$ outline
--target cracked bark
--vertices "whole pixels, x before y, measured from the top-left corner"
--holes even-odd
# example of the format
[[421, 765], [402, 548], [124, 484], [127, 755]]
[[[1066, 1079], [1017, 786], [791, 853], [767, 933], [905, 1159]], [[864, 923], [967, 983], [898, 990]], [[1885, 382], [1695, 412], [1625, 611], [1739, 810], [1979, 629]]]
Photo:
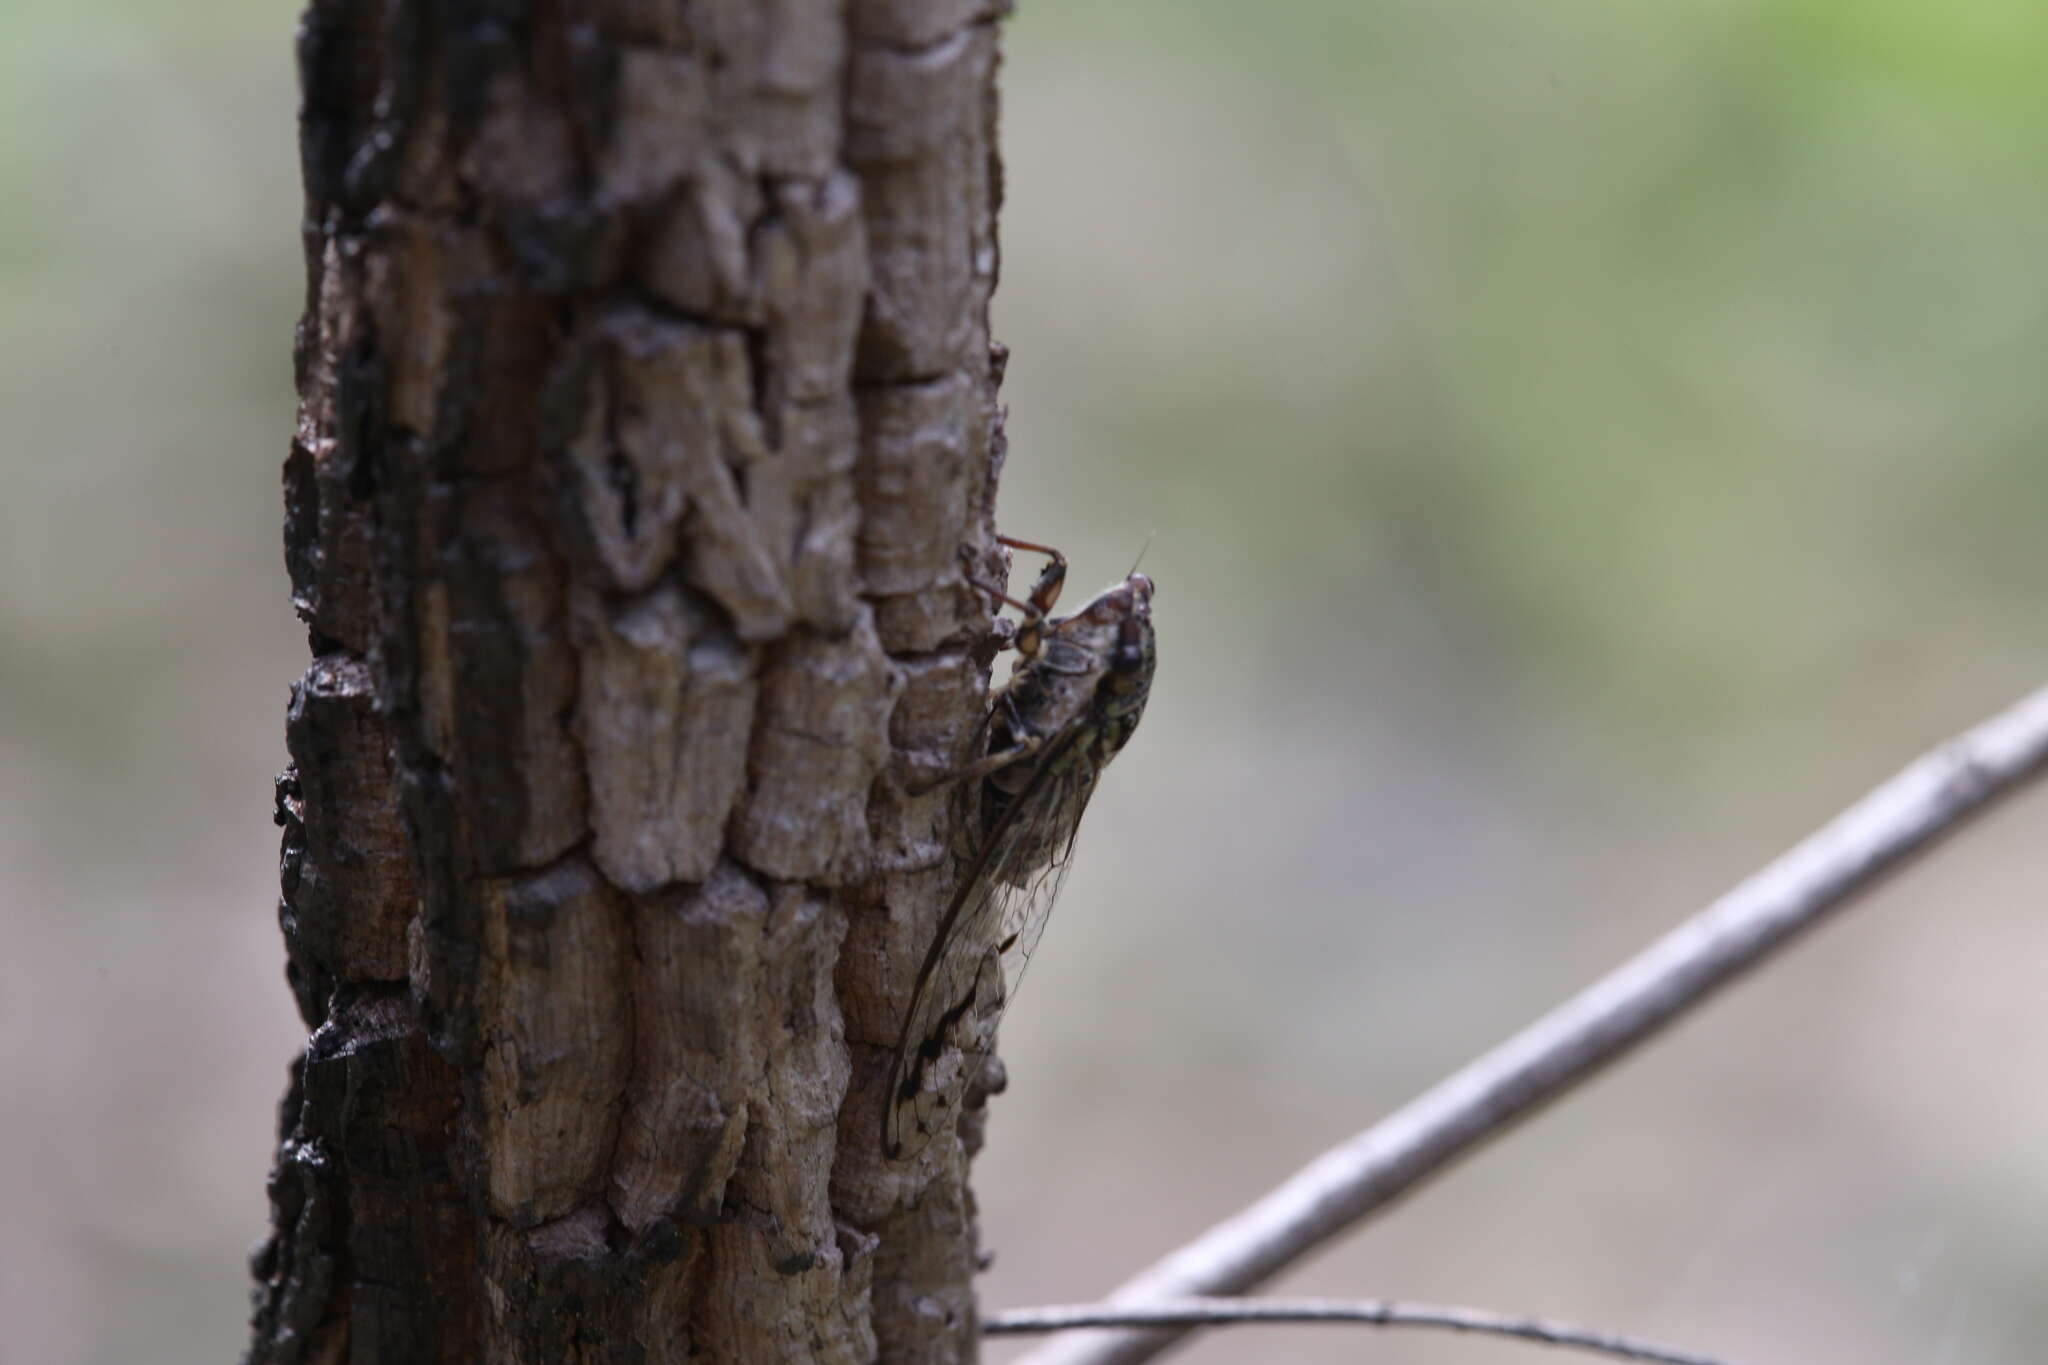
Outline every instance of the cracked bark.
[[974, 1214], [960, 1146], [936, 1142], [917, 1163], [887, 1164], [875, 1139], [889, 1043], [952, 879], [969, 793], [906, 797], [901, 785], [966, 755], [988, 677], [987, 619], [959, 559], [999, 577], [991, 510], [1003, 449], [986, 307], [995, 279], [997, 6], [982, 0], [583, 0], [578, 4], [312, 0], [299, 35], [308, 296], [296, 346], [301, 412], [285, 470], [287, 564], [314, 658], [292, 693], [278, 806], [288, 978], [310, 1035], [281, 1108], [271, 1236], [258, 1253], [250, 1365], [347, 1361], [960, 1361], [974, 1358]]

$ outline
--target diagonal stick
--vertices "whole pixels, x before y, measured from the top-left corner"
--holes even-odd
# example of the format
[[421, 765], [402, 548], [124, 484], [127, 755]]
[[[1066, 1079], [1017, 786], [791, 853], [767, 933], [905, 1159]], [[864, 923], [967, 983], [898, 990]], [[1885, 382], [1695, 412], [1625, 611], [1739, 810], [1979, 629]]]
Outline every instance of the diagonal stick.
[[[1638, 1044], [1983, 810], [2048, 770], [2048, 687], [1926, 754], [1794, 848], [1598, 982], [1373, 1126], [1315, 1159], [1276, 1189], [1125, 1283], [1106, 1302], [1127, 1307], [1189, 1296], [1238, 1294], [1250, 1289], [1582, 1081]], [[1074, 1332], [1028, 1354], [1020, 1365], [1122, 1365], [1150, 1359], [1189, 1329], [1175, 1328]]]

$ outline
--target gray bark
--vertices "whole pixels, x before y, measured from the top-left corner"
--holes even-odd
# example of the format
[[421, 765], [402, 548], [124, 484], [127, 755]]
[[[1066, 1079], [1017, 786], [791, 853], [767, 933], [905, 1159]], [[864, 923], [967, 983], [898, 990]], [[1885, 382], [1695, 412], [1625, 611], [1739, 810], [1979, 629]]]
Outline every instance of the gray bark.
[[878, 1150], [880, 1087], [912, 977], [947, 896], [971, 792], [907, 797], [903, 787], [967, 757], [986, 687], [991, 637], [960, 555], [999, 578], [991, 512], [1002, 446], [987, 308], [996, 273], [995, 6], [975, 0], [718, 0], [714, 3], [312, 0], [300, 36], [307, 299], [297, 347], [301, 413], [285, 471], [287, 564], [314, 656], [289, 705], [281, 912], [292, 989], [311, 1035], [282, 1106], [270, 1238], [257, 1255], [251, 1365], [338, 1361], [955, 1361], [974, 1357], [972, 1202], [957, 1144], [894, 1166]]

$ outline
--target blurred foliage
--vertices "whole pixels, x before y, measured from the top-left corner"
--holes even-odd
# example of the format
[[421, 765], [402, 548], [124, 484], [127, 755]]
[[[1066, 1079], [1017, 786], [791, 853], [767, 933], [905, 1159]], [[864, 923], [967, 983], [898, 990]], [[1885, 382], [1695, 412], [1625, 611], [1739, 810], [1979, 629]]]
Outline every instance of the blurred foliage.
[[[1057, 356], [1020, 346], [1019, 371], [1058, 366], [1043, 386], [1096, 448], [1139, 451], [1104, 468], [1147, 481], [1175, 529], [1227, 553], [1246, 622], [1345, 617], [1346, 603], [1389, 590], [1415, 594], [1502, 672], [1582, 699], [1641, 738], [1722, 726], [1730, 711], [1834, 693], [1872, 651], [1947, 633], [1945, 602], [2023, 620], [2048, 561], [2048, 539], [2031, 532], [2048, 476], [2036, 452], [2048, 410], [2039, 381], [2048, 293], [2036, 246], [2048, 225], [2043, 84], [2028, 77], [2044, 14], [2020, 5], [1688, 4], [1634, 12], [1600, 4], [1056, 4], [1043, 0], [1018, 22], [1011, 70], [1033, 77], [1027, 115], [1116, 120], [1087, 177], [1093, 202], [1052, 204], [1077, 170], [1054, 160], [1018, 168], [1004, 317], [1058, 332]], [[1019, 222], [1060, 226], [1052, 260], [1018, 259]], [[1013, 145], [1061, 136], [1012, 118]]]

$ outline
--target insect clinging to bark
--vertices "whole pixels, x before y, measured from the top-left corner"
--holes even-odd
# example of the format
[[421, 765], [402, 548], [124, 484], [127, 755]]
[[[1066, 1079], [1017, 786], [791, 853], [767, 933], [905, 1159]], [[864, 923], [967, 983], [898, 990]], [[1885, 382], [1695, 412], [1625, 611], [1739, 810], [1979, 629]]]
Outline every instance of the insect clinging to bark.
[[1155, 666], [1151, 579], [1135, 570], [1069, 617], [1048, 618], [1066, 576], [1064, 557], [1050, 548], [999, 536], [1002, 545], [1046, 554], [1050, 561], [1024, 602], [982, 583], [975, 586], [1023, 613], [1013, 640], [1020, 657], [1009, 680], [991, 698], [984, 755], [940, 780], [975, 782], [980, 806], [975, 849], [920, 970], [894, 1058], [882, 1122], [883, 1152], [894, 1160], [913, 1157], [946, 1128], [993, 1050], [996, 1025], [1017, 988], [1068, 869], [1079, 822], [1104, 768], [1132, 736], [1146, 702]]

